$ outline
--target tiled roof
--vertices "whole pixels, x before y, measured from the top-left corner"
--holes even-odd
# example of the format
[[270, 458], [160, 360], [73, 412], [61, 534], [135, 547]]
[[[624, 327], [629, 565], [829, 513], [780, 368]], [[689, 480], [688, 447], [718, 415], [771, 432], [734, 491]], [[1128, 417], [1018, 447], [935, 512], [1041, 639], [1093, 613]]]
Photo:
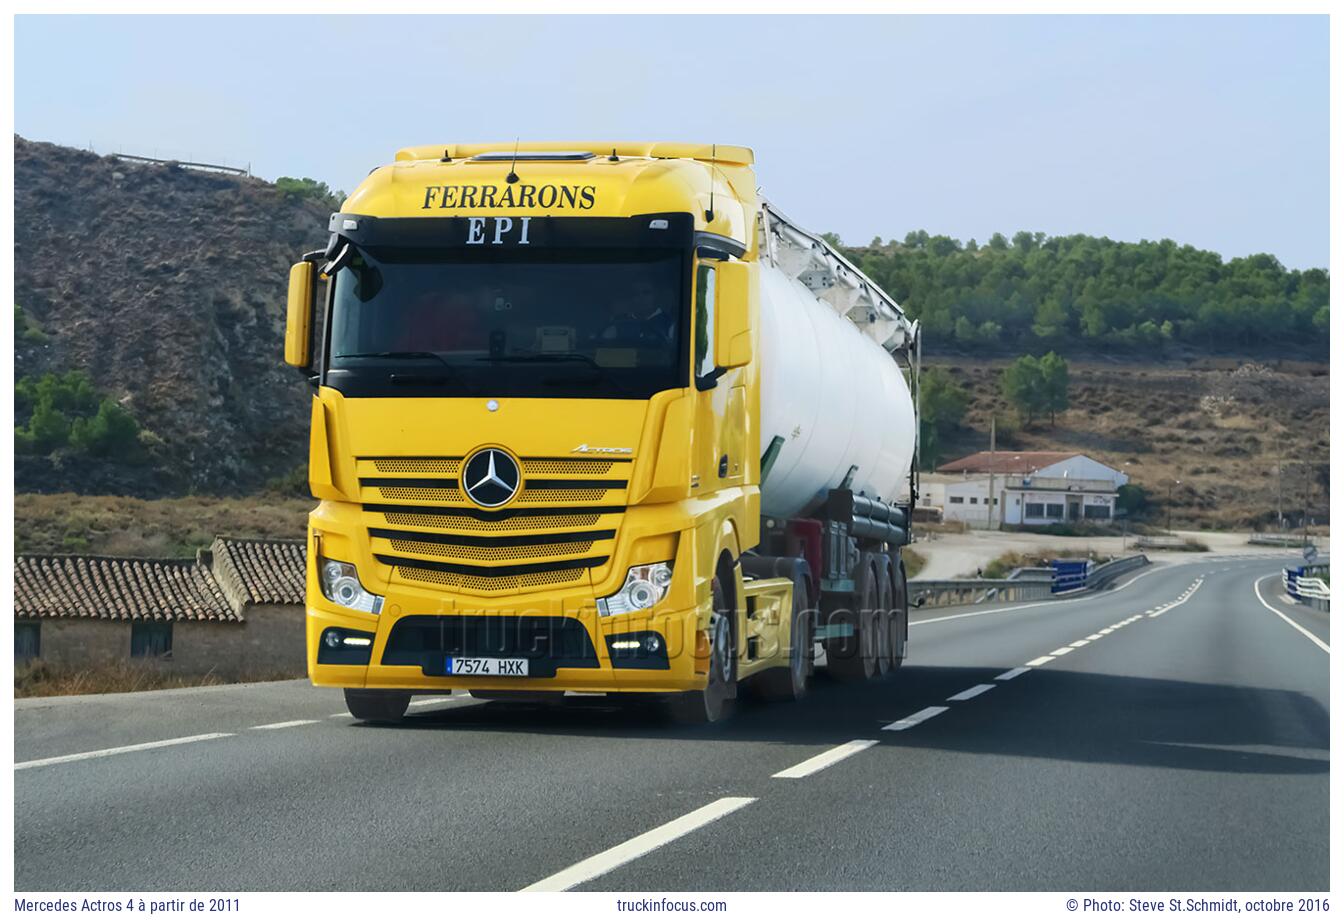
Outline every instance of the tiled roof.
[[256, 604], [302, 605], [305, 601], [306, 579], [306, 549], [303, 541], [265, 540], [217, 537], [211, 548], [214, 572], [237, 601]]
[[948, 463], [938, 467], [936, 472], [999, 473], [1030, 473], [1079, 455], [1079, 452], [1039, 451], [997, 451], [993, 453], [983, 451]]
[[15, 564], [15, 615], [21, 617], [60, 617], [123, 620], [146, 619], [242, 621], [242, 617], [233, 611], [208, 569], [193, 560], [159, 560], [70, 555], [18, 556]]

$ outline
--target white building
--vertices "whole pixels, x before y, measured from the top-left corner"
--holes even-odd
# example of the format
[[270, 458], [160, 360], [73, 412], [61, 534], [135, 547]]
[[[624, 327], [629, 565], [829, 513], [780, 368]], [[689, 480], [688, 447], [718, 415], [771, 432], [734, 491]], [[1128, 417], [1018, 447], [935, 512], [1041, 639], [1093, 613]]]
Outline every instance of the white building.
[[[1000, 451], [978, 453], [940, 466], [936, 472], [921, 477], [919, 505], [941, 509], [944, 521], [963, 521], [974, 527], [1031, 526], [1078, 522], [1109, 523], [1114, 517], [1118, 488], [1128, 482], [1128, 475], [1080, 453], [1037, 451]], [[994, 501], [992, 517], [990, 490], [991, 472], [993, 476]]]

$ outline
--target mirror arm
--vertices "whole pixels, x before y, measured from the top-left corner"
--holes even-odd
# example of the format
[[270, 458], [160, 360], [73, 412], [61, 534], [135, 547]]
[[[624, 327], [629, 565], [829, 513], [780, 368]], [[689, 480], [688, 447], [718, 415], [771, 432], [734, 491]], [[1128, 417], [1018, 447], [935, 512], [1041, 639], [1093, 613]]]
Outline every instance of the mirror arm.
[[716, 386], [718, 380], [730, 369], [722, 366], [716, 366], [712, 371], [705, 375], [696, 377], [697, 389], [702, 391], [710, 389]]

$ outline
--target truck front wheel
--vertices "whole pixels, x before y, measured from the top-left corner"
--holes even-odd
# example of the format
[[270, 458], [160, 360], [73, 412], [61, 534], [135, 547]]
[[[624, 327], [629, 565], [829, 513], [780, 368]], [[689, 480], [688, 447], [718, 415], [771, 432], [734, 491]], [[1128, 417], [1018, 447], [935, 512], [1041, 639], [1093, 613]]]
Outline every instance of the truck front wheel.
[[411, 698], [411, 693], [402, 691], [345, 689], [344, 694], [347, 707], [352, 716], [361, 721], [380, 724], [394, 724], [401, 721], [405, 714]]
[[705, 689], [677, 694], [669, 700], [670, 713], [676, 721], [691, 724], [701, 724], [721, 721], [730, 713], [732, 700], [735, 696], [736, 660], [731, 621], [732, 611], [728, 608], [720, 579], [716, 576], [711, 583], [714, 613], [711, 618], [709, 634], [709, 672]]

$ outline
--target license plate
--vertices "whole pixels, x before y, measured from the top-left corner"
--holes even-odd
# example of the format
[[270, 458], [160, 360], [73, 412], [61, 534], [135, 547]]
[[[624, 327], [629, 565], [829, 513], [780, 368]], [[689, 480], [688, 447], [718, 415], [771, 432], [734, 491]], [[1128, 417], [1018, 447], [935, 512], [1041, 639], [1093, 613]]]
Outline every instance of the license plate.
[[455, 676], [489, 676], [528, 677], [528, 660], [524, 658], [487, 658], [465, 657], [447, 657], [446, 662], [446, 675]]

